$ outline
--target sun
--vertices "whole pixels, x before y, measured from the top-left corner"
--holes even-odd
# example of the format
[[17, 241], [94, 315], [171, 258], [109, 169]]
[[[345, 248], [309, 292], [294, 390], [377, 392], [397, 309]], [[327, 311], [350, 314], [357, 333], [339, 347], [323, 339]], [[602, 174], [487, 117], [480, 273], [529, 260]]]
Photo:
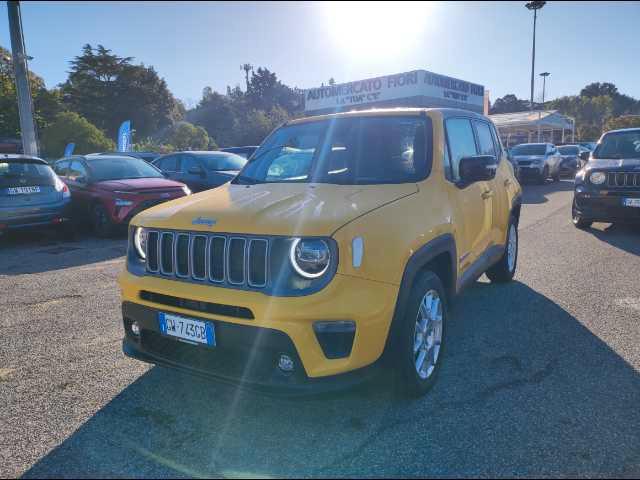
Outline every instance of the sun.
[[426, 23], [429, 17], [429, 2], [359, 2], [328, 2], [324, 4], [326, 22], [332, 39], [343, 52], [351, 56], [360, 57], [389, 57], [414, 48], [420, 40]]

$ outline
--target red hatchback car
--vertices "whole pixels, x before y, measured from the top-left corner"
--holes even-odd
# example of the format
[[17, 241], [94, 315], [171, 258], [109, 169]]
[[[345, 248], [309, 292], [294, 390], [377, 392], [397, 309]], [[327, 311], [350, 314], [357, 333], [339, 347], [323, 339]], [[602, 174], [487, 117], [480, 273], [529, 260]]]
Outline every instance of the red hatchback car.
[[185, 184], [167, 179], [157, 168], [138, 158], [123, 156], [88, 155], [63, 158], [54, 164], [54, 170], [69, 187], [71, 191], [73, 216], [75, 220], [88, 219], [98, 236], [110, 236], [118, 225], [126, 226], [132, 217], [141, 211], [163, 202], [185, 196], [191, 193]]

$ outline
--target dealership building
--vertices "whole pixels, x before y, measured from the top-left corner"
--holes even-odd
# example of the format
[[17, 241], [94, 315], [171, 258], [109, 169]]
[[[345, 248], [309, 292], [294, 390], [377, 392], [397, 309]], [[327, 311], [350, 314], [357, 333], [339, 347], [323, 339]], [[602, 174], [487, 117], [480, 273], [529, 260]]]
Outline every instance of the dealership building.
[[449, 107], [466, 109], [481, 113], [485, 112], [485, 90], [482, 85], [422, 70], [408, 72], [345, 83], [318, 87], [305, 90], [305, 113], [313, 115], [372, 108], [413, 107]]

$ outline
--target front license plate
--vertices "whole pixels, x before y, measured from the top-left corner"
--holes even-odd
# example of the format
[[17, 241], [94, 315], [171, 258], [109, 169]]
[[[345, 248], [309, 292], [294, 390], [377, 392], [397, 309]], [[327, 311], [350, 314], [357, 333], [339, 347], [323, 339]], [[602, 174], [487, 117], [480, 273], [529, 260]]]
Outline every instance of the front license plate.
[[629, 207], [633, 207], [640, 208], [640, 198], [626, 198], [624, 199], [623, 200], [623, 205]]
[[174, 337], [192, 343], [198, 343], [212, 346], [216, 345], [215, 331], [213, 323], [194, 319], [168, 313], [158, 312], [158, 318], [160, 330], [163, 335]]
[[24, 187], [13, 187], [7, 188], [7, 195], [32, 194], [35, 193], [40, 193], [41, 191], [40, 186], [26, 186]]

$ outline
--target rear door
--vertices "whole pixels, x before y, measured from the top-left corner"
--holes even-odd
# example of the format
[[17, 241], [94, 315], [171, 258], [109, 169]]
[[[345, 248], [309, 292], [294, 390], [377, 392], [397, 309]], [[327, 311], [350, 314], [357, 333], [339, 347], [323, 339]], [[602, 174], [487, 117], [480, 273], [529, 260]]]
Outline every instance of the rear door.
[[452, 198], [453, 202], [456, 206], [457, 217], [456, 222], [459, 226], [458, 245], [458, 259], [461, 273], [465, 270], [482, 255], [489, 245], [492, 228], [491, 220], [492, 214], [492, 204], [487, 192], [491, 191], [491, 186], [486, 182], [476, 182], [469, 185], [460, 185], [459, 165], [462, 158], [477, 155], [478, 149], [476, 144], [474, 131], [470, 118], [450, 118], [445, 121], [446, 134], [448, 145], [448, 154], [452, 180], [456, 187], [453, 191]]
[[169, 178], [180, 181], [179, 179], [180, 175], [180, 160], [179, 155], [167, 155], [157, 160], [154, 164], [156, 166]]
[[182, 178], [180, 181], [184, 182], [194, 192], [199, 192], [210, 188], [208, 184], [206, 171], [198, 158], [192, 155], [183, 154], [181, 157], [181, 174]]
[[92, 200], [91, 191], [89, 185], [89, 178], [87, 168], [81, 160], [77, 159], [72, 159], [66, 173], [65, 180], [71, 191], [73, 208], [75, 214], [88, 214], [89, 212]]

